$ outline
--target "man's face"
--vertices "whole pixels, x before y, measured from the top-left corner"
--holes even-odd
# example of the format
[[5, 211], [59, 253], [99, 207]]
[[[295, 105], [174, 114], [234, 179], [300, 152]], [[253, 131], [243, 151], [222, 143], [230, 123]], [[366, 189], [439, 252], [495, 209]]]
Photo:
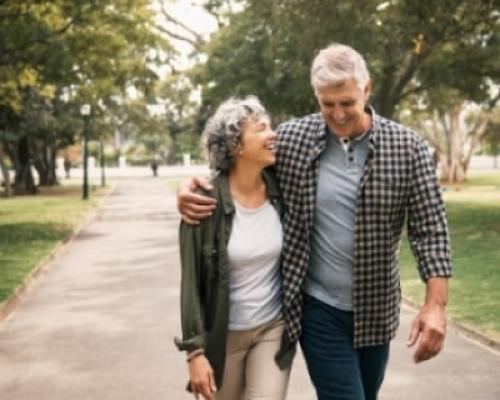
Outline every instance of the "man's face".
[[361, 134], [370, 127], [370, 118], [364, 111], [371, 89], [370, 81], [362, 91], [354, 79], [350, 79], [340, 86], [320, 88], [316, 94], [322, 115], [327, 125], [332, 132], [340, 137], [355, 137]]

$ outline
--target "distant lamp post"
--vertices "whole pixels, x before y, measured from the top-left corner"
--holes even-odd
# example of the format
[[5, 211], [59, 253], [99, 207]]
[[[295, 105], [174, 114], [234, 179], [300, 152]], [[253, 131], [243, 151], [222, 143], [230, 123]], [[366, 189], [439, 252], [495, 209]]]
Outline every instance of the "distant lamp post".
[[89, 104], [85, 104], [80, 107], [80, 112], [84, 120], [84, 124], [83, 137], [84, 141], [83, 148], [83, 179], [82, 198], [86, 201], [89, 197], [88, 170], [88, 144], [89, 126], [89, 122], [91, 110], [91, 106]]
[[101, 175], [101, 186], [104, 187], [106, 186], [105, 169], [105, 159], [104, 144], [102, 139], [101, 138], [100, 145], [100, 155]]

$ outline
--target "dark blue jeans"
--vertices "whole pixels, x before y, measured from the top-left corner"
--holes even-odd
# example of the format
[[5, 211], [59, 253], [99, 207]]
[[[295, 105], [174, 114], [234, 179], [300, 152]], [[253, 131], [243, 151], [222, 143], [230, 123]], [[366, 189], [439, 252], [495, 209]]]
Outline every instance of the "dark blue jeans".
[[389, 343], [356, 349], [353, 346], [353, 336], [354, 330], [353, 313], [340, 310], [324, 303], [308, 295], [304, 295], [302, 326], [301, 345], [312, 382], [317, 392], [318, 400], [376, 400], [378, 391], [382, 383], [389, 354]]

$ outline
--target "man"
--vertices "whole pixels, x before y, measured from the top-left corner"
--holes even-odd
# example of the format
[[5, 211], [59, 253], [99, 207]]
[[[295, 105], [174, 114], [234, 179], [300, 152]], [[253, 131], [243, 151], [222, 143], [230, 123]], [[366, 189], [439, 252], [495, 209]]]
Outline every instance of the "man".
[[[408, 342], [410, 346], [419, 343], [413, 357], [417, 363], [436, 356], [443, 346], [446, 328], [447, 278], [451, 276], [450, 248], [444, 207], [432, 160], [422, 140], [408, 128], [377, 115], [367, 104], [372, 88], [364, 58], [350, 46], [332, 44], [317, 54], [311, 69], [311, 81], [322, 112], [289, 121], [278, 127], [278, 144], [276, 172], [287, 209], [284, 224], [283, 267], [284, 295], [284, 313], [291, 342], [300, 341], [312, 381], [319, 399], [341, 399], [368, 400], [375, 399], [383, 379], [389, 352], [389, 342], [395, 336], [399, 323], [400, 292], [398, 259], [401, 234], [406, 215], [410, 243], [418, 264], [420, 274], [426, 285], [426, 299], [412, 325]], [[179, 209], [186, 220], [195, 220], [204, 216], [213, 206], [209, 201], [193, 194], [190, 189], [200, 182], [192, 180], [184, 184], [179, 193]]]

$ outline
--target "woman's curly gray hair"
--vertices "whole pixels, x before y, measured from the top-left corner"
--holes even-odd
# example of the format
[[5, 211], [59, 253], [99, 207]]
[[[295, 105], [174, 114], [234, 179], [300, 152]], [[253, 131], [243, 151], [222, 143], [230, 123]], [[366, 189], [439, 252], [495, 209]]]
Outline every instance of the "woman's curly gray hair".
[[227, 172], [234, 165], [234, 154], [241, 144], [242, 134], [242, 129], [245, 122], [249, 120], [269, 120], [269, 115], [256, 96], [249, 96], [242, 99], [232, 97], [222, 103], [218, 108], [213, 116], [208, 120], [203, 133], [205, 140], [205, 146], [208, 156], [210, 169], [217, 172]]

